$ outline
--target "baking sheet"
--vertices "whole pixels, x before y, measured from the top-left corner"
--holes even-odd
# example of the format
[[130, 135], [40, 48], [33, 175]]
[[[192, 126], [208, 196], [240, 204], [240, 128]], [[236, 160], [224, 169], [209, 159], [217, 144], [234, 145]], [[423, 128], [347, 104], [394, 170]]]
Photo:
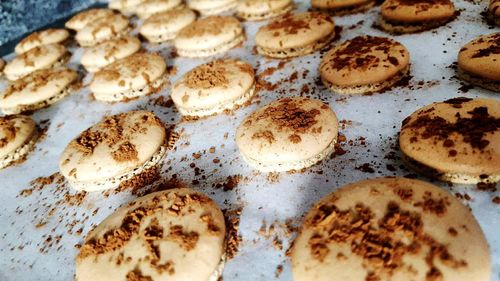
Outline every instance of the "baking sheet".
[[[244, 46], [217, 57], [238, 57], [248, 60], [256, 68], [261, 80], [268, 83], [251, 106], [238, 110], [232, 115], [223, 115], [194, 122], [181, 122], [179, 114], [169, 101], [169, 87], [157, 94], [126, 103], [109, 105], [92, 100], [86, 87], [54, 106], [31, 115], [45, 131], [45, 135], [24, 163], [0, 171], [0, 280], [72, 280], [74, 276], [74, 258], [86, 233], [119, 206], [135, 197], [129, 190], [119, 192], [75, 193], [58, 175], [58, 158], [68, 142], [83, 130], [100, 120], [103, 116], [135, 109], [153, 110], [166, 124], [176, 124], [176, 131], [181, 133], [176, 150], [168, 155], [162, 173], [163, 178], [180, 180], [207, 194], [226, 210], [241, 210], [238, 233], [242, 238], [236, 256], [227, 262], [222, 280], [292, 280], [290, 265], [285, 253], [305, 212], [320, 198], [341, 186], [359, 180], [381, 176], [415, 176], [413, 172], [405, 169], [396, 146], [397, 135], [402, 120], [417, 109], [430, 103], [460, 96], [498, 98], [498, 94], [477, 88], [466, 90], [456, 78], [453, 64], [460, 46], [480, 35], [500, 31], [487, 26], [480, 15], [487, 5], [461, 1], [455, 3], [461, 14], [458, 19], [436, 30], [413, 35], [391, 36], [371, 27], [378, 15], [379, 8], [374, 8], [367, 13], [335, 18], [336, 24], [342, 27], [341, 41], [363, 34], [389, 36], [401, 42], [410, 50], [412, 67], [409, 85], [371, 96], [342, 96], [330, 93], [319, 82], [317, 69], [322, 55], [318, 53], [280, 63], [281, 61], [262, 58], [253, 51], [255, 31], [264, 23], [244, 23], [248, 38]], [[326, 160], [302, 173], [265, 174], [254, 171], [240, 157], [234, 140], [236, 127], [253, 110], [279, 97], [304, 95], [328, 102], [341, 121], [340, 133], [347, 138], [342, 147], [347, 153]], [[500, 206], [491, 202], [493, 198], [500, 195], [499, 191], [481, 191], [475, 186], [434, 183], [458, 195], [471, 209], [489, 241], [493, 264], [493, 280], [500, 280]], [[172, 56], [172, 47], [167, 44], [151, 46], [146, 44], [145, 48], [160, 52], [167, 60], [171, 72], [170, 81], [175, 81], [192, 67], [214, 59], [188, 59]], [[81, 49], [72, 48], [73, 55], [71, 66], [77, 68]], [[309, 5], [304, 2], [297, 3], [300, 10], [306, 10]], [[86, 77], [83, 83], [88, 83], [91, 77]], [[2, 80], [0, 88], [5, 87], [6, 82]], [[228, 183], [228, 177], [236, 179]]]

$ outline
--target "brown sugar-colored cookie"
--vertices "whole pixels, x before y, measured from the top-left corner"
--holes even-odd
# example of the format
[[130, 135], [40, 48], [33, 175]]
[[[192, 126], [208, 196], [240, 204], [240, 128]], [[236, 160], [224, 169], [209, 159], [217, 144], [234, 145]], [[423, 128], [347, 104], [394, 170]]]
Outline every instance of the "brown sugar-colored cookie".
[[454, 98], [443, 102], [434, 103], [419, 109], [403, 121], [399, 139], [400, 148], [408, 165], [418, 171], [432, 177], [445, 181], [457, 183], [473, 184], [481, 182], [500, 182], [500, 101], [491, 99]]
[[137, 188], [136, 183], [150, 183], [159, 178], [159, 170], [168, 151], [173, 148], [172, 131], [168, 130], [162, 121], [151, 112], [147, 111], [132, 111], [109, 116], [81, 133], [67, 145], [59, 160], [59, 166], [61, 173], [74, 189], [86, 191], [93, 191], [123, 187], [130, 187]]
[[240, 152], [247, 163], [256, 169], [265, 172], [278, 172], [303, 169], [311, 166], [326, 158], [333, 150], [338, 136], [338, 120], [335, 114], [329, 106], [320, 101], [306, 98], [284, 98], [275, 101], [259, 109], [247, 117], [238, 128], [236, 134], [236, 142]]
[[366, 11], [374, 6], [375, 6], [376, 0], [311, 0], [312, 7], [320, 10], [329, 12], [335, 15], [335, 16], [339, 16], [351, 14], [358, 13]]
[[175, 281], [216, 281], [221, 276], [225, 260], [224, 244], [226, 229], [223, 215], [217, 204], [205, 195], [187, 188], [177, 188], [153, 193], [137, 199], [118, 209], [88, 234], [76, 259], [76, 281], [160, 281], [164, 280]]
[[292, 269], [294, 281], [375, 281], [388, 280], [427, 281], [488, 281], [491, 277], [491, 261], [487, 242], [481, 229], [470, 211], [448, 192], [426, 182], [403, 178], [380, 178], [353, 183], [343, 187], [326, 196], [310, 209], [291, 250]]
[[379, 23], [380, 27], [385, 30], [392, 33], [412, 33], [426, 30], [438, 27], [445, 24], [455, 18], [456, 13], [455, 8], [451, 0], [386, 0], [381, 7], [381, 19]]
[[500, 33], [494, 33], [492, 34], [482, 36], [471, 41], [461, 48], [458, 57], [458, 71], [460, 78], [470, 83], [496, 92], [500, 92]]
[[306, 13], [288, 14], [279, 18], [260, 28], [255, 37], [258, 53], [273, 58], [286, 58], [306, 55], [325, 47], [335, 36], [335, 27], [333, 19], [328, 14], [315, 12], [304, 12]]
[[389, 38], [368, 36], [358, 36], [341, 44], [336, 46], [327, 53], [323, 58], [320, 65], [320, 72], [323, 83], [333, 91], [342, 94], [354, 94], [374, 92], [387, 88], [391, 86], [403, 78], [409, 71], [409, 52], [402, 44]]
[[498, 26], [500, 26], [500, 0], [490, 0], [490, 2], [488, 8], [488, 17], [491, 22]]

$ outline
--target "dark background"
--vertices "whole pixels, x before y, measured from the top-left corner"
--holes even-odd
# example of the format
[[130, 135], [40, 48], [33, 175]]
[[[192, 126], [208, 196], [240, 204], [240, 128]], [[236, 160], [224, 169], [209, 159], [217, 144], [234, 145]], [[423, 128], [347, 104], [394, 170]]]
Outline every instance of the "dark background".
[[4, 55], [8, 53], [12, 52], [13, 43], [21, 38], [28, 33], [50, 25], [60, 26], [70, 16], [76, 12], [95, 5], [103, 0], [0, 0], [0, 55]]

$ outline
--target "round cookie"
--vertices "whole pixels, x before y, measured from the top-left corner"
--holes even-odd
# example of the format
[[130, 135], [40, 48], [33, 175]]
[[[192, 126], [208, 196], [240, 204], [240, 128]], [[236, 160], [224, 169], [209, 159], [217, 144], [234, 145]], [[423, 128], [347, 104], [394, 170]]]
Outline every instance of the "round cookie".
[[62, 66], [68, 61], [70, 56], [65, 47], [59, 44], [52, 44], [48, 45], [42, 45], [34, 48], [18, 56], [6, 65], [4, 72], [8, 80], [17, 80], [37, 70], [54, 67]]
[[382, 17], [379, 23], [380, 27], [385, 30], [392, 33], [412, 33], [427, 30], [441, 26], [452, 20], [456, 17], [456, 12], [452, 0], [386, 0], [381, 6], [381, 15]]
[[500, 101], [491, 99], [454, 98], [443, 102], [434, 103], [419, 109], [403, 121], [399, 139], [400, 149], [404, 155], [403, 159], [411, 167], [425, 175], [449, 182], [469, 184], [475, 184], [481, 182], [500, 182]]
[[300, 56], [308, 54], [325, 47], [335, 36], [335, 27], [333, 19], [328, 14], [313, 12], [305, 12], [296, 14], [288, 14], [260, 28], [257, 33], [255, 38], [258, 52], [263, 55], [274, 58], [286, 58]]
[[150, 42], [157, 43], [166, 41], [174, 39], [179, 31], [185, 27], [192, 23], [196, 20], [196, 16], [195, 12], [189, 9], [186, 8], [182, 9], [177, 9], [155, 14], [146, 19], [140, 29], [140, 34], [146, 38]]
[[5, 62], [4, 60], [0, 58], [0, 77], [3, 73], [3, 70], [5, 66]]
[[490, 21], [494, 24], [498, 26], [500, 26], [500, 0], [490, 0], [490, 2], [488, 8], [488, 17]]
[[146, 19], [151, 16], [155, 14], [171, 10], [181, 6], [183, 1], [179, 0], [149, 0], [139, 4], [136, 8], [135, 11], [139, 18]]
[[26, 37], [19, 42], [15, 47], [15, 53], [19, 55], [39, 46], [44, 45], [59, 43], [63, 43], [64, 41], [68, 39], [69, 35], [68, 31], [64, 29], [54, 29], [52, 28], [44, 30], [35, 32]]
[[460, 78], [470, 83], [499, 93], [500, 91], [500, 33], [492, 33], [494, 34], [484, 35], [471, 41], [462, 47], [458, 55], [458, 73]]
[[293, 9], [294, 5], [292, 0], [244, 0], [240, 1], [237, 7], [237, 15], [238, 17], [248, 21], [259, 21], [279, 16], [288, 12]]
[[203, 64], [198, 66], [187, 73], [175, 83], [172, 90], [171, 97], [177, 108], [182, 115], [193, 117], [202, 117], [216, 114], [239, 107], [250, 101], [254, 94], [255, 86], [255, 73], [251, 65], [246, 62], [239, 60], [225, 59], [227, 60], [218, 60]]
[[112, 17], [115, 12], [109, 9], [99, 8], [94, 8], [92, 9], [86, 10], [78, 13], [65, 23], [65, 27], [73, 30], [78, 31], [82, 29], [91, 23], [99, 19], [104, 18]]
[[450, 193], [431, 184], [421, 181], [403, 178], [379, 178], [349, 184], [329, 194], [312, 207], [306, 216], [291, 250], [291, 258], [293, 277], [294, 281], [333, 281], [401, 280], [486, 281], [491, 279], [491, 261], [487, 242], [480, 227], [470, 211]]
[[332, 152], [337, 139], [338, 129], [338, 121], [336, 116], [329, 106], [318, 100], [303, 98], [284, 98], [273, 102], [254, 112], [241, 123], [236, 132], [236, 142], [242, 156], [248, 164], [258, 170], [265, 172], [276, 172], [298, 170], [311, 166], [322, 160]]
[[337, 16], [358, 13], [366, 11], [371, 8], [375, 6], [376, 2], [375, 0], [315, 0], [311, 0], [312, 7], [320, 10], [329, 12]]
[[0, 169], [6, 168], [17, 161], [22, 160], [28, 153], [32, 151], [38, 138], [38, 130], [35, 122], [30, 117], [21, 115], [11, 115], [9, 116], [0, 117]]
[[189, 0], [188, 3], [189, 8], [198, 11], [200, 14], [205, 16], [218, 14], [231, 11], [231, 10], [235, 9], [238, 4], [238, 0]]
[[93, 46], [99, 43], [113, 38], [120, 37], [126, 35], [129, 29], [129, 23], [128, 19], [124, 16], [120, 14], [114, 14], [114, 15], [102, 18], [97, 19], [78, 31], [75, 37], [80, 46], [85, 47]]
[[216, 281], [222, 275], [225, 259], [225, 249], [224, 245], [226, 229], [223, 214], [215, 202], [205, 195], [187, 188], [176, 188], [170, 190], [152, 193], [133, 201], [118, 209], [103, 221], [87, 235], [76, 259], [76, 281], [106, 281], [110, 280], [119, 281], [158, 281], [162, 280], [177, 281]]
[[47, 107], [57, 102], [71, 93], [77, 86], [78, 74], [73, 70], [65, 68], [54, 68], [52, 69], [44, 69], [36, 71], [27, 76], [13, 82], [6, 88], [0, 100], [0, 108], [4, 114], [16, 114]]
[[240, 23], [236, 18], [227, 16], [210, 16], [199, 20], [198, 20], [181, 29], [174, 40], [174, 44], [178, 54], [185, 57], [205, 57], [225, 52], [243, 42], [245, 39], [244, 31]]
[[158, 178], [160, 169], [167, 151], [172, 148], [170, 142], [170, 133], [160, 119], [150, 112], [146, 111], [132, 111], [107, 117], [100, 122], [87, 129], [69, 143], [60, 157], [59, 165], [61, 173], [68, 181], [72, 187], [78, 190], [93, 191], [122, 187], [130, 187], [139, 188], [138, 184], [144, 185]]
[[95, 99], [106, 102], [116, 102], [138, 97], [153, 93], [161, 89], [166, 82], [165, 71], [166, 73], [166, 61], [159, 55], [151, 53], [138, 53], [114, 62], [95, 73], [94, 77], [90, 85], [90, 90], [93, 92]]
[[108, 8], [119, 11], [123, 14], [127, 16], [132, 16], [135, 12], [136, 6], [148, 0], [111, 0], [108, 4]]
[[323, 83], [330, 89], [335, 92], [342, 94], [355, 94], [375, 92], [390, 87], [407, 75], [409, 71], [409, 52], [402, 44], [389, 38], [368, 36], [358, 36], [341, 44], [336, 46], [324, 55], [320, 65], [320, 73]]
[[127, 57], [139, 51], [141, 47], [141, 42], [137, 37], [125, 36], [124, 37], [116, 38], [105, 41], [95, 46], [86, 49], [81, 58], [81, 63], [88, 72], [95, 72], [117, 60]]

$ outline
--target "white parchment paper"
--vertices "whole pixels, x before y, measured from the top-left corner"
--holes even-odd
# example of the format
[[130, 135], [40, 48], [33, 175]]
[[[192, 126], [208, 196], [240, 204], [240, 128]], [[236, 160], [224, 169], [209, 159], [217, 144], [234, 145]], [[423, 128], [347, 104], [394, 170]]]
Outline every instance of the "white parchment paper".
[[[224, 209], [242, 208], [239, 230], [242, 239], [237, 256], [228, 261], [222, 280], [292, 280], [290, 266], [285, 254], [294, 235], [293, 226], [299, 226], [303, 215], [317, 200], [341, 186], [359, 180], [381, 176], [402, 176], [414, 173], [403, 168], [395, 145], [401, 121], [417, 109], [430, 103], [460, 96], [498, 98], [498, 94], [477, 88], [464, 93], [452, 67], [461, 46], [480, 35], [500, 31], [488, 27], [480, 15], [487, 3], [454, 2], [461, 13], [458, 19], [436, 30], [411, 35], [391, 36], [371, 27], [378, 15], [379, 9], [375, 8], [364, 14], [333, 18], [342, 29], [340, 42], [362, 34], [378, 35], [391, 37], [403, 43], [410, 51], [412, 65], [410, 86], [368, 96], [341, 96], [331, 93], [318, 83], [318, 66], [322, 55], [318, 53], [287, 61], [284, 67], [261, 79], [278, 86], [273, 91], [261, 90], [255, 103], [230, 115], [223, 115], [194, 122], [182, 122], [175, 108], [154, 104], [161, 95], [167, 100], [170, 93], [169, 87], [157, 94], [126, 103], [106, 104], [91, 100], [87, 86], [50, 108], [38, 111], [31, 116], [48, 131], [24, 163], [0, 171], [0, 280], [72, 280], [74, 276], [74, 258], [77, 252], [75, 245], [81, 243], [86, 233], [118, 207], [134, 197], [130, 192], [86, 194], [82, 203], [72, 204], [76, 192], [63, 183], [55, 183], [32, 191], [31, 195], [20, 195], [22, 190], [32, 188], [29, 182], [38, 177], [45, 177], [58, 172], [58, 157], [68, 142], [83, 130], [100, 120], [103, 116], [135, 109], [153, 110], [166, 124], [176, 124], [176, 130], [182, 133], [176, 150], [168, 155], [163, 172], [165, 178], [176, 177], [186, 183], [197, 183], [194, 188], [209, 195]], [[236, 127], [253, 110], [277, 98], [300, 95], [308, 88], [308, 96], [328, 102], [343, 124], [340, 133], [346, 136], [347, 142], [342, 145], [348, 153], [324, 161], [303, 173], [270, 175], [253, 171], [240, 157], [234, 140]], [[493, 280], [500, 280], [500, 206], [492, 203], [492, 197], [500, 195], [499, 191], [480, 191], [474, 186], [434, 183], [454, 193], [467, 194], [470, 198], [461, 200], [470, 207], [483, 230], [489, 243], [493, 262]], [[253, 51], [255, 31], [264, 23], [244, 23], [248, 38], [243, 46], [218, 57], [242, 58], [250, 62], [259, 74], [270, 67], [276, 67], [280, 61], [263, 58]], [[172, 83], [195, 66], [213, 59], [186, 59], [172, 56], [172, 47], [167, 44], [151, 46], [145, 43], [144, 48], [160, 52], [177, 72], [169, 77]], [[216, 186], [234, 175], [241, 175], [242, 179], [234, 189], [226, 191]], [[73, 47], [72, 67], [78, 68], [78, 59], [83, 50]], [[356, 168], [366, 163], [373, 169], [373, 174]], [[309, 0], [296, 4], [300, 10], [307, 10]], [[201, 157], [195, 160], [194, 153], [200, 153]], [[0, 88], [5, 87], [6, 82], [2, 80]], [[88, 83], [91, 77], [86, 77], [83, 82]], [[297, 80], [291, 76], [297, 71]]]

